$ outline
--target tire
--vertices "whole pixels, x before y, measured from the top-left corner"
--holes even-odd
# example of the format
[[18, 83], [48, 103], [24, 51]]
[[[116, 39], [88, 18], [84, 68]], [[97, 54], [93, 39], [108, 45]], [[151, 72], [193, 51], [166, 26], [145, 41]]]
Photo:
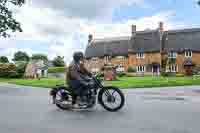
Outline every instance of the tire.
[[[69, 110], [70, 109], [72, 104], [71, 103], [68, 105], [63, 106], [58, 102], [60, 101], [56, 99], [57, 98], [56, 96], [55, 99], [56, 105], [57, 107], [63, 110]], [[60, 90], [59, 88], [56, 94], [56, 95], [57, 96], [58, 93], [63, 90], [67, 92], [65, 89], [60, 88]], [[66, 93], [67, 97], [72, 97], [67, 93]], [[65, 101], [67, 101], [66, 99]]]
[[69, 107], [64, 107], [59, 104], [56, 104], [57, 107], [63, 110], [69, 110], [71, 108]]
[[[99, 93], [98, 97], [98, 101], [103, 107], [105, 109], [108, 111], [113, 112], [115, 112], [119, 110], [123, 107], [125, 103], [125, 99], [124, 95], [120, 89], [115, 87], [105, 87], [105, 88], [100, 90]], [[103, 96], [106, 91], [107, 90], [112, 90], [118, 93], [121, 99], [121, 101], [119, 105], [120, 106], [118, 106], [115, 108], [111, 108], [106, 105], [103, 100]]]

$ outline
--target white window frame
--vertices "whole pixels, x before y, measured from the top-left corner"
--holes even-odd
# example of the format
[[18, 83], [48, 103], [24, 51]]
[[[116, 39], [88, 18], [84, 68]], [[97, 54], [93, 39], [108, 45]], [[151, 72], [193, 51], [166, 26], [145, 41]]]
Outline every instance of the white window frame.
[[143, 59], [144, 57], [144, 52], [140, 52], [136, 53], [136, 58]]
[[138, 66], [136, 68], [138, 73], [143, 72], [145, 72], [145, 66], [143, 65]]
[[99, 71], [99, 69], [97, 68], [93, 68], [90, 70], [94, 73], [100, 72]]
[[95, 63], [98, 62], [98, 57], [94, 57], [91, 59], [93, 63], [94, 61]]
[[191, 58], [192, 56], [192, 51], [190, 50], [186, 50], [185, 53], [185, 57], [187, 58]]
[[170, 58], [175, 59], [177, 56], [177, 52], [173, 51], [170, 51], [168, 54], [168, 58]]
[[116, 69], [117, 72], [124, 72], [125, 71], [125, 67], [121, 64], [119, 64]]
[[116, 56], [117, 59], [124, 59], [126, 57], [122, 56]]
[[178, 65], [174, 64], [170, 65], [169, 64], [168, 71], [169, 72], [178, 72]]
[[106, 63], [109, 62], [109, 56], [105, 56], [104, 59], [104, 60]]

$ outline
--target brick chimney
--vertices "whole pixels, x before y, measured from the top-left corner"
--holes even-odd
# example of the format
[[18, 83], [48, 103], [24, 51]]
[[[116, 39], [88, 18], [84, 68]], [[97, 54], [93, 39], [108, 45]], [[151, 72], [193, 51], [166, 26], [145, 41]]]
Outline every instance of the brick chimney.
[[88, 39], [88, 43], [90, 43], [93, 39], [93, 35], [91, 34], [89, 34]]
[[136, 32], [137, 28], [136, 30], [136, 25], [132, 25], [131, 28], [132, 26], [131, 30], [132, 28], [131, 33], [132, 31], [132, 37], [135, 37], [136, 36]]
[[164, 32], [164, 23], [163, 22], [159, 22], [159, 30], [161, 33]]
[[161, 55], [163, 52], [163, 48], [164, 48], [163, 44], [163, 40], [164, 28], [164, 23], [163, 22], [159, 22], [159, 26], [158, 30], [160, 39], [160, 51]]

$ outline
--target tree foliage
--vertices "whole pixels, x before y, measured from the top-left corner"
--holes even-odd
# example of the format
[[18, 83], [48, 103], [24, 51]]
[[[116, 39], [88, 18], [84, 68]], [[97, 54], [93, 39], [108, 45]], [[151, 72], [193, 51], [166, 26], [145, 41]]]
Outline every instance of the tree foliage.
[[9, 78], [16, 78], [17, 75], [16, 70], [16, 66], [13, 64], [0, 64], [0, 77]]
[[24, 61], [28, 62], [30, 59], [30, 58], [26, 52], [19, 51], [14, 54], [14, 58], [13, 61]]
[[0, 63], [9, 63], [9, 61], [7, 57], [5, 56], [1, 56], [0, 59]]
[[49, 67], [48, 69], [48, 73], [64, 73], [66, 70], [66, 68], [64, 67]]
[[13, 17], [12, 11], [10, 10], [8, 5], [11, 4], [18, 6], [20, 6], [25, 3], [25, 0], [0, 0], [0, 36], [7, 37], [9, 37], [8, 31], [16, 32], [17, 31], [22, 32], [21, 26], [19, 22], [16, 21]]
[[39, 60], [48, 61], [48, 59], [47, 55], [41, 54], [33, 54], [31, 58], [33, 60]]
[[15, 62], [16, 67], [16, 71], [17, 75], [19, 78], [23, 77], [26, 69], [27, 63], [26, 61], [19, 61]]
[[198, 0], [198, 5], [200, 5], [200, 0]]
[[64, 57], [58, 56], [55, 58], [54, 59], [52, 62], [55, 67], [64, 67], [65, 66]]

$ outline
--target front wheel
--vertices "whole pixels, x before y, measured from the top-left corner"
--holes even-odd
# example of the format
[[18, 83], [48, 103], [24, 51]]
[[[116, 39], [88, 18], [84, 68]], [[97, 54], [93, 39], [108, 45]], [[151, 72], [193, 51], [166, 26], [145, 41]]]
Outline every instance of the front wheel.
[[105, 88], [100, 90], [98, 97], [98, 100], [101, 105], [107, 110], [111, 112], [115, 112], [119, 110], [124, 106], [125, 100], [124, 94], [122, 92], [119, 88], [113, 87], [105, 87]]

